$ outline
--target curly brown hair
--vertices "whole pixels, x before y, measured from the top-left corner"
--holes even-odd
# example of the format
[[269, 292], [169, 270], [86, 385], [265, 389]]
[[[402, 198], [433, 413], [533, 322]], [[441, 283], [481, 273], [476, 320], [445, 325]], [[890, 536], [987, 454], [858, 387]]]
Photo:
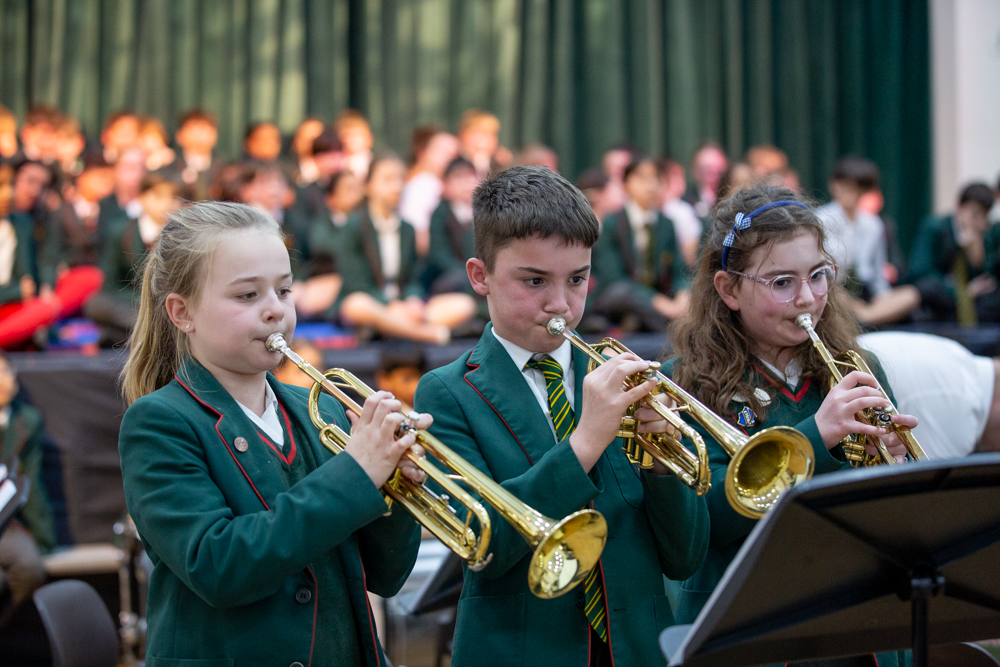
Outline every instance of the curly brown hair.
[[[759, 377], [752, 364], [756, 357], [751, 340], [744, 330], [739, 313], [728, 308], [714, 287], [714, 275], [722, 269], [723, 240], [733, 226], [737, 212], [747, 213], [769, 203], [782, 200], [799, 200], [792, 191], [775, 187], [757, 187], [739, 191], [718, 203], [713, 211], [714, 220], [691, 287], [691, 305], [688, 315], [674, 322], [671, 327], [675, 353], [680, 355], [673, 366], [673, 379], [719, 415], [731, 418], [730, 404], [736, 394], [743, 396], [762, 422], [767, 418], [767, 406], [755, 393], [758, 388], [765, 390], [773, 401], [774, 389]], [[803, 233], [813, 233], [822, 253], [833, 263], [832, 257], [823, 249], [824, 233], [822, 226], [812, 209], [786, 206], [772, 209], [754, 217], [751, 228], [738, 232], [727, 258], [727, 270], [745, 272], [762, 252], [767, 254], [775, 244], [787, 241]], [[845, 289], [836, 283], [831, 286], [823, 315], [814, 328], [834, 356], [849, 349], [857, 349], [858, 326], [849, 310]], [[829, 370], [808, 339], [801, 344], [796, 356], [802, 366], [802, 378], [811, 378], [825, 388], [831, 376]]]

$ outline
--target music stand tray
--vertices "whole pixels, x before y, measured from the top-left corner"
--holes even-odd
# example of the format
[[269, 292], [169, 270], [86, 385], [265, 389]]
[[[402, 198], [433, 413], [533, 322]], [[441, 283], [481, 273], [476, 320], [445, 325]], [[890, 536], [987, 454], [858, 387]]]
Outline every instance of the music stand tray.
[[963, 458], [934, 460], [840, 472], [811, 479], [785, 494], [751, 532], [693, 625], [675, 626], [662, 632], [659, 643], [671, 667], [732, 667], [849, 656], [913, 648], [913, 667], [926, 666], [927, 645], [1000, 637], [1000, 454], [978, 454]]

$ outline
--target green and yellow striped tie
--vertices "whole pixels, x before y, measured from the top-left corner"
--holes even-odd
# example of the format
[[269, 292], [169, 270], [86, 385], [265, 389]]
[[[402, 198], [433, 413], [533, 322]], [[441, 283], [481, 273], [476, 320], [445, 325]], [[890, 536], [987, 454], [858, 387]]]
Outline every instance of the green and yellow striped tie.
[[[526, 368], [540, 370], [545, 380], [548, 399], [548, 406], [557, 441], [561, 441], [571, 434], [575, 426], [575, 416], [566, 394], [563, 379], [563, 370], [559, 363], [550, 357], [546, 356], [540, 359], [532, 359], [527, 362]], [[607, 641], [607, 621], [606, 606], [603, 595], [603, 588], [599, 567], [595, 567], [587, 577], [584, 583], [584, 612], [593, 629], [602, 641]]]

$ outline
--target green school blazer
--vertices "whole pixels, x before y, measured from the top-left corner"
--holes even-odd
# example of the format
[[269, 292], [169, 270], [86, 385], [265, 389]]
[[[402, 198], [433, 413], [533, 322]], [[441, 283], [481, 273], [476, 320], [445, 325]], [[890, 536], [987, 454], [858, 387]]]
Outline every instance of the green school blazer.
[[[740, 515], [730, 506], [725, 493], [725, 479], [730, 458], [721, 445], [698, 424], [690, 421], [704, 438], [709, 455], [712, 485], [706, 496], [711, 522], [710, 546], [703, 566], [691, 577], [682, 583], [676, 612], [678, 623], [693, 623], [748, 535], [757, 524], [757, 520]], [[751, 372], [759, 379], [760, 385], [773, 396], [766, 420], [755, 419], [754, 425], [740, 429], [751, 435], [771, 426], [785, 425], [795, 427], [809, 439], [815, 455], [815, 476], [851, 468], [839, 444], [830, 450], [825, 447], [816, 424], [815, 415], [827, 393], [827, 388], [810, 378], [803, 378], [794, 393], [761, 365], [755, 365]], [[904, 652], [878, 653], [876, 659], [879, 667], [895, 667], [904, 665]], [[879, 382], [893, 400], [893, 396], [883, 371], [874, 355], [868, 354], [866, 359]], [[738, 401], [732, 401], [732, 415], [721, 415], [736, 424], [736, 415], [748, 404]], [[665, 362], [662, 370], [669, 376], [679, 356]]]
[[[350, 454], [331, 455], [321, 444], [307, 414], [307, 392], [266, 377], [282, 407], [288, 432], [310, 435], [285, 441], [288, 461], [297, 456], [322, 463], [287, 489], [278, 456], [264, 445], [253, 423], [204, 366], [189, 358], [173, 382], [135, 402], [124, 415], [119, 444], [127, 505], [154, 566], [149, 585], [147, 663], [148, 667], [197, 667], [350, 664], [346, 656], [360, 656], [363, 665], [375, 667], [387, 664], [376, 636], [365, 589], [386, 597], [398, 592], [416, 560], [420, 528], [406, 512], [397, 509], [386, 518], [384, 498]], [[357, 646], [343, 647], [322, 641], [345, 617], [320, 614], [332, 606], [351, 610]], [[321, 405], [327, 421], [349, 426], [342, 407], [331, 398]], [[325, 578], [323, 566], [335, 558], [343, 570]], [[340, 582], [340, 589], [321, 586], [327, 580]]]
[[[706, 503], [675, 478], [637, 472], [621, 451], [620, 441], [612, 442], [589, 475], [583, 471], [567, 439], [556, 443], [540, 404], [489, 325], [475, 348], [451, 364], [424, 375], [416, 394], [416, 410], [433, 414], [432, 434], [534, 509], [556, 520], [587, 506], [603, 513], [610, 533], [601, 560], [609, 620], [609, 642], [616, 666], [663, 664], [657, 641], [658, 633], [675, 622], [665, 591], [663, 577], [685, 579], [702, 564], [707, 547], [709, 527]], [[583, 585], [554, 600], [540, 600], [527, 590], [527, 575], [531, 551], [523, 537], [489, 507], [493, 521], [492, 560], [480, 573], [466, 571], [458, 612], [453, 648], [454, 665], [479, 667], [528, 665], [586, 667], [591, 629], [583, 611]], [[574, 349], [575, 392], [578, 420], [588, 359]]]
[[651, 301], [654, 295], [658, 292], [672, 298], [680, 291], [689, 289], [691, 277], [677, 246], [675, 229], [671, 219], [658, 212], [657, 221], [650, 238], [652, 263], [652, 284], [648, 285], [638, 281], [642, 262], [625, 209], [603, 219], [600, 239], [594, 249], [593, 273], [598, 293], [617, 283], [624, 282], [631, 283], [636, 293]]
[[0, 462], [11, 469], [16, 460], [20, 472], [30, 481], [29, 495], [26, 502], [14, 517], [30, 531], [42, 552], [47, 552], [55, 546], [56, 538], [52, 508], [42, 477], [44, 450], [42, 437], [44, 432], [42, 415], [35, 407], [14, 400], [10, 405], [11, 410], [7, 426], [0, 433]]
[[[341, 236], [338, 263], [343, 282], [338, 303], [345, 297], [354, 292], [365, 292], [381, 302], [386, 302], [383, 290], [386, 280], [382, 272], [378, 236], [366, 207], [362, 207], [352, 214]], [[415, 231], [409, 223], [401, 220], [399, 228], [400, 250], [400, 264], [398, 280], [399, 300], [412, 296], [424, 297], [419, 281], [420, 268], [416, 252]]]

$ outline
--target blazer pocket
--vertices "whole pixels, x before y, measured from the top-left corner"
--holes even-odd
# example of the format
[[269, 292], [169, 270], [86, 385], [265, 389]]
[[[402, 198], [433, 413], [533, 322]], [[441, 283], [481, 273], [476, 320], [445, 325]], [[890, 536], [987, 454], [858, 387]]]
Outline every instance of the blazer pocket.
[[523, 649], [525, 626], [525, 605], [524, 594], [485, 596], [461, 599], [458, 604], [457, 614], [458, 622], [453, 644], [454, 651], [452, 663], [455, 667], [519, 667], [523, 661]]
[[215, 659], [186, 659], [168, 658], [146, 657], [145, 664], [148, 667], [233, 667], [236, 662], [232, 659], [221, 658]]
[[623, 452], [617, 447], [617, 443], [612, 443], [607, 450], [615, 450], [606, 452], [611, 464], [611, 467], [623, 497], [628, 504], [636, 508], [642, 508], [644, 497], [643, 489], [637, 469], [634, 469]]

